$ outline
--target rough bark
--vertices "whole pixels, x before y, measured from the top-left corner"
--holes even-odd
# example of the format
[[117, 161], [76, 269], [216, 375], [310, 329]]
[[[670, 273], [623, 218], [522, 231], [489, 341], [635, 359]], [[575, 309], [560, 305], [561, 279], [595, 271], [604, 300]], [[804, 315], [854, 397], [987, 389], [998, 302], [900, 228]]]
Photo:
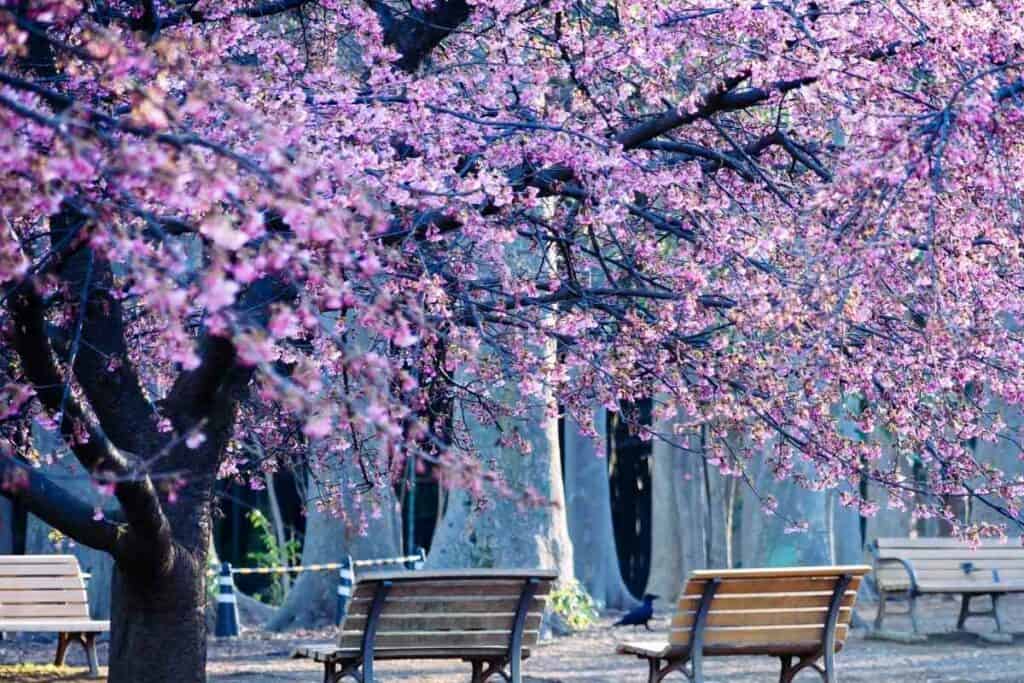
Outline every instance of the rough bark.
[[530, 407], [524, 423], [502, 417], [503, 429], [523, 428], [531, 450], [527, 455], [500, 445], [498, 429], [493, 425], [485, 425], [467, 415], [469, 431], [483, 461], [491, 463], [513, 492], [521, 492], [531, 488], [551, 503], [524, 506], [519, 500], [496, 494], [491, 486], [485, 486], [482, 499], [475, 500], [464, 490], [450, 491], [447, 508], [427, 560], [428, 567], [443, 568], [493, 567], [500, 568], [546, 568], [558, 570], [561, 582], [574, 578], [574, 562], [565, 509], [558, 436], [558, 422], [550, 405]]
[[580, 433], [580, 427], [570, 415], [565, 418], [563, 432], [567, 521], [573, 548], [574, 566], [576, 577], [591, 596], [602, 608], [625, 609], [635, 605], [637, 601], [627, 588], [621, 574], [612, 522], [608, 476], [606, 415], [604, 409], [598, 408], [595, 413], [593, 428], [600, 437], [600, 443]]
[[[824, 565], [830, 562], [831, 547], [826, 520], [826, 496], [824, 492], [808, 490], [791, 480], [776, 480], [771, 468], [767, 464], [760, 456], [749, 463], [748, 473], [757, 492], [745, 486], [741, 492], [743, 511], [741, 523], [743, 540], [741, 562], [744, 567], [807, 565]], [[774, 496], [778, 503], [776, 514], [764, 515], [761, 498], [770, 495]], [[809, 525], [805, 532], [787, 533], [787, 529], [793, 522], [805, 522]], [[805, 474], [812, 476], [808, 469]]]
[[[707, 465], [702, 457], [701, 438], [699, 434], [688, 438], [678, 437], [681, 448], [660, 439], [654, 441], [652, 453], [652, 549], [651, 570], [646, 591], [668, 601], [674, 600], [681, 590], [689, 573], [697, 568], [728, 567], [731, 553], [730, 512], [733, 502], [728, 481], [714, 468]], [[668, 424], [658, 428], [665, 433], [672, 432]]]
[[[400, 512], [393, 488], [384, 480], [366, 494], [355, 493], [354, 488], [364, 480], [355, 459], [350, 457], [326, 474], [328, 480], [339, 487], [341, 507], [339, 516], [316, 505], [328, 492], [320, 489], [316, 476], [311, 473], [307, 479], [306, 524], [301, 561], [303, 565], [338, 562], [347, 555], [355, 559], [369, 559], [401, 555], [401, 531]], [[309, 628], [333, 621], [336, 613], [337, 571], [300, 573], [285, 598], [284, 603], [268, 622], [267, 628], [279, 631], [288, 628]]]

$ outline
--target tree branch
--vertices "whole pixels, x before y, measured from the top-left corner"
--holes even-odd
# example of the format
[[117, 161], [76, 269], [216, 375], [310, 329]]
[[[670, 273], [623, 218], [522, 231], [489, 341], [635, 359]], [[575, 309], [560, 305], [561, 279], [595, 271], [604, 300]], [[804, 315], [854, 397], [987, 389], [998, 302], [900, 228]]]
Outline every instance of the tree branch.
[[151, 481], [145, 473], [137, 472], [101, 429], [91, 420], [85, 408], [73, 393], [64, 394], [65, 379], [61, 373], [45, 328], [45, 307], [34, 286], [30, 282], [7, 301], [12, 320], [12, 345], [20, 358], [25, 375], [32, 384], [41, 403], [60, 420], [59, 427], [64, 439], [86, 471], [101, 481], [110, 481], [129, 525], [133, 543], [149, 549], [152, 553], [138, 559], [153, 559], [157, 568], [169, 566], [171, 543], [170, 527]]
[[13, 457], [0, 455], [0, 493], [24, 506], [27, 510], [77, 542], [95, 549], [117, 554], [118, 544], [125, 530], [119, 525], [105, 519], [95, 520], [93, 508], [51, 481], [37, 470]]

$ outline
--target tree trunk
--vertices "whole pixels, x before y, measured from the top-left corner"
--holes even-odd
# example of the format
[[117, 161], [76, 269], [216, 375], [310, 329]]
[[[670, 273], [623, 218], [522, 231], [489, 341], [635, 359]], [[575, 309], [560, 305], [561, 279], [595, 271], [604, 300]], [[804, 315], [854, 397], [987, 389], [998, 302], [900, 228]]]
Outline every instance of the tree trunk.
[[523, 421], [501, 418], [504, 430], [523, 429], [531, 450], [526, 454], [501, 445], [499, 431], [495, 425], [485, 425], [467, 414], [467, 426], [482, 459], [493, 465], [514, 495], [532, 489], [550, 504], [524, 505], [519, 500], [496, 493], [491, 485], [485, 485], [481, 498], [475, 500], [464, 490], [451, 490], [446, 511], [440, 527], [436, 532], [427, 565], [434, 568], [468, 568], [475, 567], [556, 569], [562, 582], [574, 579], [574, 562], [565, 509], [556, 413], [550, 404], [530, 407]]
[[579, 426], [571, 416], [566, 416], [564, 423], [564, 438], [565, 484], [569, 533], [572, 542], [575, 575], [593, 599], [603, 608], [626, 609], [636, 604], [636, 599], [631, 595], [622, 578], [612, 523], [608, 476], [606, 415], [604, 408], [597, 408], [593, 425], [600, 441], [582, 434]]
[[[826, 521], [826, 496], [824, 492], [809, 490], [790, 480], [776, 480], [771, 467], [767, 466], [761, 455], [748, 463], [748, 473], [756, 489], [756, 493], [746, 486], [741, 494], [743, 499], [742, 532], [743, 537], [742, 567], [812, 565], [817, 566], [829, 564], [832, 551]], [[778, 503], [775, 514], [766, 515], [762, 509], [762, 498], [769, 495], [774, 496]], [[794, 522], [807, 522], [807, 530], [794, 532], [788, 529]], [[811, 477], [810, 466], [804, 463], [808, 468], [806, 474]]]
[[[137, 563], [128, 558], [116, 564], [113, 578], [108, 683], [203, 683], [206, 679], [206, 573], [212, 526], [211, 516], [214, 474], [209, 467], [218, 460], [210, 451], [192, 454], [202, 466], [194, 468], [192, 481], [178, 490], [176, 502], [163, 501], [164, 512], [171, 527], [172, 541], [169, 567], [156, 576], [141, 575]], [[167, 462], [167, 467], [176, 467], [189, 454], [177, 454]], [[219, 451], [221, 440], [217, 439], [210, 447]]]
[[[315, 477], [311, 473], [307, 479], [306, 525], [301, 558], [302, 565], [338, 562], [348, 554], [354, 559], [369, 559], [401, 555], [401, 525], [399, 507], [390, 483], [382, 480], [374, 487], [372, 501], [369, 494], [353, 494], [352, 490], [363, 478], [353, 457], [336, 468], [334, 480], [341, 491], [342, 517], [316, 505], [321, 498]], [[284, 603], [267, 624], [268, 629], [278, 631], [288, 628], [308, 628], [334, 621], [336, 611], [338, 573], [333, 571], [299, 573], [285, 599]]]
[[[720, 568], [729, 567], [731, 552], [730, 510], [733, 504], [728, 482], [715, 467], [709, 467], [702, 456], [702, 443], [700, 434], [688, 438], [676, 437], [691, 450], [676, 447], [660, 439], [655, 440], [652, 451], [653, 464], [652, 481], [652, 549], [651, 570], [646, 591], [670, 602], [677, 597], [691, 571], [711, 567]], [[666, 434], [671, 432], [671, 426], [665, 423], [658, 430]]]

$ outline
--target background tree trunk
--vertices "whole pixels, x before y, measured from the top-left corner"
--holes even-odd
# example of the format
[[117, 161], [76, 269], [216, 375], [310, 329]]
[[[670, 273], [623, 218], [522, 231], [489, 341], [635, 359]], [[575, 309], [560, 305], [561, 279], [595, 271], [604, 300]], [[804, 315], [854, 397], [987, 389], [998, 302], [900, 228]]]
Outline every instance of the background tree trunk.
[[[562, 478], [558, 434], [558, 421], [552, 405], [530, 407], [525, 422], [525, 436], [532, 448], [528, 455], [500, 445], [500, 432], [495, 425], [484, 425], [467, 415], [468, 429], [482, 459], [491, 462], [513, 492], [521, 492], [531, 488], [551, 503], [524, 507], [520, 501], [499, 495], [488, 485], [484, 487], [484, 499], [475, 500], [464, 490], [454, 490], [449, 493], [447, 508], [436, 535], [426, 565], [435, 568], [495, 567], [500, 568], [545, 568], [558, 570], [561, 582], [574, 578], [573, 550], [569, 537]], [[501, 418], [503, 429], [523, 428], [519, 421]]]
[[567, 522], [572, 545], [576, 578], [602, 608], [625, 609], [636, 604], [636, 599], [631, 595], [622, 578], [612, 523], [608, 474], [607, 443], [607, 423], [605, 409], [599, 408], [595, 411], [594, 428], [599, 436], [598, 442], [580, 433], [579, 426], [571, 416], [565, 416], [563, 433], [567, 514]]
[[[356, 559], [400, 556], [402, 538], [400, 510], [392, 486], [383, 481], [367, 495], [355, 495], [353, 489], [363, 478], [353, 456], [327, 476], [341, 487], [341, 503], [344, 517], [321, 510], [317, 503], [321, 496], [313, 473], [307, 476], [306, 527], [302, 550], [301, 564], [334, 563], [349, 555]], [[336, 570], [298, 574], [282, 605], [267, 624], [268, 629], [279, 631], [288, 628], [307, 628], [333, 621], [335, 617], [338, 576]]]
[[[690, 450], [677, 447], [660, 439], [655, 439], [652, 452], [653, 465], [652, 480], [652, 548], [651, 571], [646, 591], [670, 602], [676, 599], [691, 571], [711, 567], [720, 568], [729, 567], [731, 555], [731, 509], [733, 505], [732, 489], [715, 467], [709, 467], [702, 456], [702, 438], [699, 434], [689, 437], [679, 436], [680, 445], [689, 445]], [[665, 424], [658, 427], [658, 432], [671, 433], [671, 425]]]
[[[763, 456], [748, 462], [748, 471], [757, 493], [744, 486], [741, 495], [743, 501], [742, 528], [743, 543], [742, 552], [742, 567], [810, 565], [824, 565], [830, 562], [831, 547], [826, 520], [826, 497], [824, 492], [806, 489], [791, 480], [777, 481], [771, 468], [764, 463]], [[774, 515], [764, 514], [760, 497], [773, 495], [779, 503]], [[787, 533], [786, 529], [793, 522], [808, 522], [806, 532]]]

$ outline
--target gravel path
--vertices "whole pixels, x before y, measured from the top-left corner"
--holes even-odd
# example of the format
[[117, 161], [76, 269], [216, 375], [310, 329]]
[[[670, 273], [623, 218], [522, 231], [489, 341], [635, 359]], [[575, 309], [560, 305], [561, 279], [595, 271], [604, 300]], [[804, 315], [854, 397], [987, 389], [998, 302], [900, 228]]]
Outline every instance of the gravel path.
[[[894, 681], [906, 683], [1024, 683], [1024, 596], [1006, 600], [1003, 607], [1011, 628], [1019, 632], [1011, 645], [996, 645], [979, 640], [975, 634], [953, 632], [958, 603], [948, 599], [934, 598], [922, 601], [922, 625], [930, 635], [925, 644], [909, 644], [865, 639], [864, 631], [856, 630], [838, 660], [842, 683], [874, 683]], [[589, 631], [543, 643], [524, 667], [527, 683], [628, 683], [645, 681], [646, 671], [642, 661], [614, 655], [616, 642], [632, 637], [631, 631], [610, 629], [611, 617]], [[249, 631], [240, 639], [224, 642], [211, 640], [208, 671], [210, 683], [274, 683], [278, 681], [314, 683], [322, 679], [320, 669], [311, 662], [287, 658], [295, 643], [330, 640], [330, 629], [316, 632], [277, 634]], [[54, 681], [84, 683], [79, 670], [59, 672], [40, 663], [47, 662], [53, 653], [53, 643], [22, 638], [0, 642], [0, 681]], [[377, 666], [379, 683], [465, 683], [469, 678], [467, 665], [457, 662], [382, 662]], [[777, 662], [769, 658], [743, 657], [707, 659], [705, 670], [708, 683], [746, 683], [778, 681]], [[990, 630], [989, 620], [978, 619], [968, 625], [981, 630]], [[905, 619], [896, 618], [886, 624], [891, 629], [907, 628]], [[873, 604], [858, 608], [865, 620], [873, 617]], [[810, 671], [797, 678], [798, 683], [820, 680]], [[72, 651], [70, 664], [81, 665], [85, 658]], [[105, 644], [101, 644], [101, 661], [105, 661]], [[656, 624], [663, 630], [668, 622], [663, 619]], [[685, 680], [680, 674], [669, 680]]]

